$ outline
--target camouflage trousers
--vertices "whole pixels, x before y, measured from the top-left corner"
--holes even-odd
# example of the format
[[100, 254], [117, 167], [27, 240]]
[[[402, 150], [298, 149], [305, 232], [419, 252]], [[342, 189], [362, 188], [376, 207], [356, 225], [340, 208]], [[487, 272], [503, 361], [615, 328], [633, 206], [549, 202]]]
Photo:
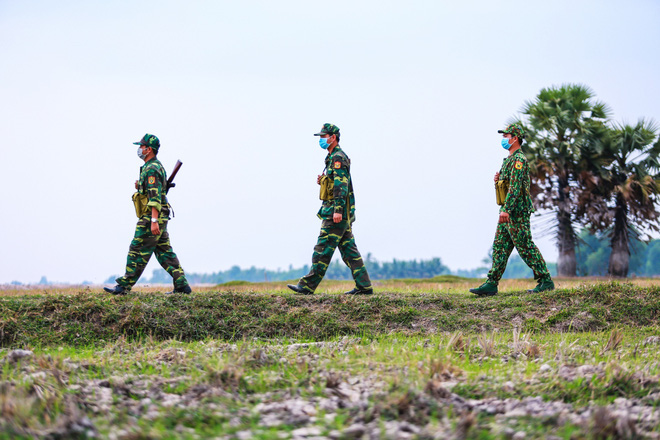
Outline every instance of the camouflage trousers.
[[538, 249], [532, 240], [529, 215], [522, 215], [516, 216], [510, 215], [510, 219], [509, 223], [502, 223], [498, 224], [493, 245], [493, 265], [487, 276], [488, 280], [497, 284], [505, 271], [508, 259], [514, 247], [516, 248], [521, 258], [533, 271], [535, 280], [546, 281], [551, 279], [550, 275], [543, 257]]
[[183, 287], [188, 285], [184, 272], [175, 253], [172, 248], [167, 230], [167, 221], [160, 222], [160, 235], [156, 236], [151, 233], [151, 226], [150, 217], [143, 217], [138, 222], [136, 228], [134, 237], [130, 245], [127, 258], [126, 271], [124, 276], [116, 279], [117, 284], [121, 286], [130, 288], [138, 281], [151, 257], [151, 255], [155, 253], [157, 259], [161, 266], [172, 276], [175, 287]]
[[301, 278], [298, 285], [312, 292], [315, 291], [322, 280], [328, 268], [335, 250], [338, 246], [344, 262], [350, 269], [357, 287], [361, 289], [367, 289], [371, 288], [371, 283], [364, 263], [355, 243], [355, 240], [351, 228], [346, 220], [337, 223], [333, 223], [332, 219], [324, 219], [322, 225], [319, 237], [312, 256], [312, 266], [310, 272]]

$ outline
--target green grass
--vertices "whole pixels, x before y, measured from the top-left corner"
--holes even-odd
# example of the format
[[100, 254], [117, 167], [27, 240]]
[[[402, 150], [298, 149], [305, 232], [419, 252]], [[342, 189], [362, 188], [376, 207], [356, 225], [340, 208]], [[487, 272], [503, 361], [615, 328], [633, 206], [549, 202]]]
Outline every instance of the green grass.
[[231, 341], [254, 337], [265, 338], [291, 337], [321, 340], [346, 335], [379, 335], [394, 331], [415, 334], [432, 334], [443, 331], [476, 331], [517, 326], [529, 331], [577, 331], [606, 329], [614, 325], [639, 326], [654, 325], [660, 316], [660, 286], [643, 287], [625, 283], [611, 282], [592, 286], [584, 286], [531, 295], [523, 291], [504, 291], [495, 297], [478, 298], [464, 292], [404, 292], [381, 290], [376, 295], [365, 297], [350, 297], [333, 294], [299, 296], [280, 291], [249, 290], [241, 292], [212, 290], [186, 295], [168, 296], [155, 292], [117, 296], [85, 290], [70, 294], [9, 296], [0, 297], [0, 346], [68, 344], [78, 346], [106, 343], [121, 338], [138, 339], [148, 336], [158, 340], [178, 339], [189, 342], [211, 338]]
[[[61, 428], [85, 413], [102, 437], [121, 431], [133, 438], [180, 438], [185, 432], [195, 439], [250, 430], [254, 438], [278, 438], [278, 432], [291, 431], [299, 426], [285, 423], [274, 429], [262, 425], [257, 405], [296, 399], [312, 402], [316, 419], [306, 422], [325, 433], [346, 428], [356, 422], [405, 420], [428, 429], [460, 425], [465, 414], [453, 411], [435, 390], [447, 389], [465, 399], [520, 399], [540, 397], [544, 400], [571, 403], [574, 409], [611, 405], [617, 398], [642, 399], [659, 393], [660, 357], [656, 345], [643, 343], [648, 337], [658, 334], [658, 327], [617, 330], [623, 338], [615, 348], [605, 350], [613, 332], [552, 333], [515, 336], [512, 332], [496, 332], [491, 356], [487, 357], [475, 334], [446, 334], [427, 337], [396, 334], [371, 337], [335, 339], [326, 343], [290, 349], [291, 340], [245, 340], [232, 345], [214, 340], [191, 342], [122, 339], [101, 347], [36, 347], [34, 357], [2, 368], [0, 403], [5, 408], [0, 431], [25, 439], [36, 431]], [[542, 419], [521, 416], [506, 422], [536, 439], [552, 433], [566, 439], [586, 429], [553, 416]], [[337, 383], [356, 384], [370, 382], [370, 392], [363, 405], [323, 411], [317, 405]], [[500, 420], [495, 416], [478, 412], [466, 438], [495, 438], [493, 428]], [[103, 408], [99, 395], [90, 392], [98, 382], [112, 397]], [[595, 367], [588, 377], [568, 374], [581, 364]], [[166, 395], [176, 396], [178, 404], [168, 405]], [[660, 402], [656, 396], [649, 404], [655, 406]], [[193, 406], [190, 398], [201, 395]], [[465, 345], [454, 343], [460, 337]], [[531, 344], [538, 349], [529, 353]], [[335, 414], [327, 419], [322, 414]]]
[[[660, 289], [654, 281], [630, 283], [569, 281], [557, 291], [532, 296], [523, 291], [524, 281], [505, 283], [497, 297], [476, 299], [465, 292], [469, 281], [442, 279], [442, 284], [403, 279], [382, 286], [373, 297], [349, 297], [338, 294], [346, 285], [328, 283], [330, 294], [297, 297], [270, 283], [203, 289], [189, 296], [167, 296], [151, 291], [118, 298], [89, 290], [22, 292], [0, 296], [0, 439], [29, 438], [83, 438], [90, 433], [119, 439], [230, 438], [278, 439], [291, 437], [297, 428], [316, 428], [319, 436], [337, 435], [352, 425], [361, 423], [385, 437], [394, 424], [405, 422], [418, 429], [416, 438], [500, 439], [522, 430], [528, 438], [546, 438], [551, 435], [564, 439], [619, 438], [660, 434], [660, 418], [645, 415], [626, 422], [620, 416], [630, 404], [649, 412], [660, 405], [660, 329], [657, 322], [660, 305]], [[505, 417], [503, 406], [535, 401], [563, 408], [547, 414], [518, 413]], [[4, 356], [15, 348], [32, 349], [34, 356], [13, 363]]]

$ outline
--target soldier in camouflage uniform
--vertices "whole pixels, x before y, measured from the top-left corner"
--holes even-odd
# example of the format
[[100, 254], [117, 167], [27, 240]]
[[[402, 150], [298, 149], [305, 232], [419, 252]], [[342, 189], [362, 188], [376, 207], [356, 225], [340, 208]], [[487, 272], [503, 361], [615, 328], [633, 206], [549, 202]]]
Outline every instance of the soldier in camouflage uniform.
[[503, 134], [502, 147], [509, 151], [509, 156], [504, 159], [501, 169], [495, 176], [495, 182], [502, 180], [508, 181], [508, 189], [504, 203], [501, 207], [498, 224], [493, 246], [493, 265], [487, 276], [487, 282], [469, 291], [479, 296], [488, 296], [497, 294], [498, 283], [504, 273], [509, 256], [515, 246], [521, 258], [533, 271], [534, 277], [538, 282], [537, 286], [528, 292], [536, 293], [554, 289], [554, 284], [548, 271], [545, 261], [532, 239], [530, 227], [530, 216], [534, 209], [529, 192], [530, 184], [529, 164], [521, 148], [524, 136], [524, 130], [520, 124], [514, 123], [497, 132]]
[[146, 164], [140, 168], [140, 179], [136, 183], [137, 192], [148, 197], [147, 207], [138, 221], [133, 239], [130, 245], [127, 260], [125, 276], [116, 279], [117, 285], [113, 288], [104, 287], [105, 291], [119, 295], [127, 294], [140, 277], [153, 253], [161, 265], [172, 277], [174, 282], [174, 290], [168, 293], [181, 293], [190, 294], [191, 290], [178, 259], [172, 248], [167, 230], [167, 224], [170, 217], [170, 207], [166, 197], [167, 183], [166, 172], [160, 161], [156, 158], [160, 145], [158, 138], [150, 134], [145, 134], [141, 141], [133, 143], [138, 146], [138, 155]]
[[356, 245], [352, 230], [352, 224], [355, 220], [355, 200], [350, 172], [350, 160], [338, 144], [340, 137], [340, 132], [338, 127], [327, 122], [315, 136], [320, 136], [319, 143], [322, 148], [329, 150], [325, 160], [324, 175], [318, 176], [317, 182], [323, 186], [327, 182], [327, 188], [332, 187], [332, 191], [325, 197], [322, 205], [317, 215], [322, 221], [321, 231], [312, 256], [312, 266], [309, 274], [302, 277], [296, 285], [287, 285], [290, 289], [301, 294], [313, 294], [326, 273], [334, 252], [338, 246], [344, 262], [350, 269], [357, 286], [345, 294], [373, 294], [371, 283], [364, 263]]

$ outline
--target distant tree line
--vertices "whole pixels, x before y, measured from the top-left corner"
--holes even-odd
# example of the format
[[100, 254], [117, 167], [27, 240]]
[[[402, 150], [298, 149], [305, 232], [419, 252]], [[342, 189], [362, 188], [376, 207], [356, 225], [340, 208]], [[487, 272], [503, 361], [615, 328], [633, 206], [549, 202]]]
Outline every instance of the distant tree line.
[[[373, 280], [401, 278], [430, 278], [440, 275], [451, 274], [451, 270], [443, 264], [440, 258], [433, 258], [429, 260], [410, 260], [408, 261], [395, 259], [391, 262], [380, 262], [374, 259], [370, 253], [365, 259], [365, 263], [370, 277]], [[326, 278], [338, 280], [348, 280], [352, 279], [350, 271], [346, 265], [341, 261], [335, 260], [330, 265], [326, 274]]]
[[[610, 257], [612, 249], [610, 244], [611, 240], [607, 234], [601, 233], [594, 234], [585, 229], [578, 236], [579, 241], [576, 254], [578, 263], [577, 268], [578, 276], [608, 276]], [[636, 236], [631, 238], [630, 245], [629, 276], [646, 277], [660, 277], [660, 240], [656, 239], [649, 242], [640, 241]]]
[[[440, 258], [434, 258], [427, 260], [394, 260], [390, 262], [379, 262], [369, 253], [365, 260], [370, 276], [374, 280], [402, 278], [431, 278], [435, 276], [449, 274], [469, 278], [483, 278], [490, 268], [491, 254], [482, 260], [483, 266], [471, 269], [461, 269], [453, 271], [443, 264]], [[578, 276], [607, 276], [611, 251], [610, 238], [604, 233], [593, 233], [585, 228], [578, 234], [576, 250]], [[236, 265], [227, 270], [215, 272], [209, 274], [187, 273], [187, 277], [191, 283], [218, 284], [234, 281], [245, 281], [254, 282], [295, 280], [309, 272], [309, 265], [296, 268], [290, 267], [286, 270], [271, 270], [253, 267], [243, 269]], [[631, 239], [630, 276], [655, 277], [660, 276], [660, 240], [642, 241], [636, 236]], [[510, 258], [503, 278], [531, 278], [533, 274], [531, 270], [518, 255], [514, 254]], [[348, 280], [352, 278], [349, 270], [343, 262], [336, 260], [331, 263], [326, 274], [326, 279], [341, 280]], [[171, 278], [163, 269], [155, 269], [151, 278], [141, 277], [140, 283], [171, 284]], [[548, 269], [553, 276], [557, 276], [557, 263], [548, 262]], [[116, 276], [111, 276], [104, 283], [112, 284]]]
[[[451, 274], [450, 269], [442, 263], [441, 258], [434, 258], [427, 260], [413, 260], [407, 261], [395, 259], [391, 262], [380, 262], [374, 259], [369, 253], [365, 260], [371, 280], [399, 278], [430, 278], [438, 275]], [[186, 273], [186, 277], [191, 283], [218, 284], [234, 281], [247, 281], [254, 282], [295, 280], [308, 273], [310, 268], [307, 264], [299, 268], [294, 268], [290, 265], [288, 270], [269, 270], [253, 266], [244, 270], [238, 266], [234, 266], [227, 270], [215, 272], [209, 274], [191, 273]], [[346, 280], [352, 279], [350, 271], [343, 262], [336, 260], [330, 264], [325, 279]], [[171, 284], [171, 277], [162, 269], [155, 269], [151, 278], [142, 277], [139, 282], [143, 283], [164, 284]], [[117, 276], [111, 276], [104, 283], [112, 284]]]

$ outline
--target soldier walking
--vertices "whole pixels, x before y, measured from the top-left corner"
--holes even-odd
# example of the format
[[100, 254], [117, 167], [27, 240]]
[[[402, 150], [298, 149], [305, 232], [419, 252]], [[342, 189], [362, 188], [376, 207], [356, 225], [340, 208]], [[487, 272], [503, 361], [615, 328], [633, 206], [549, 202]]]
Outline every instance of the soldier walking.
[[469, 291], [479, 296], [487, 296], [496, 295], [498, 291], [498, 284], [505, 270], [508, 259], [514, 246], [525, 263], [533, 270], [534, 276], [538, 283], [536, 287], [528, 292], [535, 293], [554, 289], [554, 285], [542, 255], [532, 240], [530, 225], [530, 216], [534, 209], [529, 192], [530, 184], [529, 164], [521, 148], [524, 136], [524, 130], [520, 124], [516, 123], [507, 126], [504, 130], [497, 130], [504, 135], [501, 143], [502, 147], [510, 152], [508, 157], [504, 159], [503, 164], [499, 172], [495, 174], [494, 180], [501, 194], [498, 198], [498, 203], [502, 204], [500, 211], [498, 224], [493, 245], [493, 265], [487, 276], [487, 282]]
[[317, 215], [322, 221], [320, 234], [312, 256], [312, 266], [310, 272], [301, 278], [296, 285], [287, 285], [291, 290], [301, 294], [313, 294], [326, 273], [334, 252], [338, 246], [344, 262], [350, 269], [356, 284], [355, 288], [345, 294], [361, 294], [368, 295], [373, 294], [371, 283], [364, 263], [356, 245], [352, 230], [352, 224], [355, 220], [355, 200], [350, 172], [350, 159], [339, 146], [340, 132], [338, 127], [327, 122], [315, 136], [320, 136], [319, 144], [323, 149], [328, 151], [325, 161], [324, 173], [317, 178], [317, 182], [321, 187], [320, 199], [324, 201]]
[[145, 163], [140, 169], [140, 179], [136, 183], [137, 192], [134, 197], [139, 218], [136, 228], [134, 237], [130, 245], [127, 260], [125, 275], [116, 279], [117, 285], [112, 288], [104, 287], [105, 291], [118, 295], [126, 295], [139, 279], [153, 253], [161, 265], [172, 277], [174, 284], [174, 290], [166, 293], [191, 293], [190, 287], [177, 257], [172, 248], [167, 230], [167, 224], [170, 217], [170, 206], [166, 198], [167, 184], [166, 172], [160, 161], [156, 157], [160, 147], [159, 139], [151, 134], [145, 134], [144, 138], [133, 144], [138, 146], [137, 154]]

